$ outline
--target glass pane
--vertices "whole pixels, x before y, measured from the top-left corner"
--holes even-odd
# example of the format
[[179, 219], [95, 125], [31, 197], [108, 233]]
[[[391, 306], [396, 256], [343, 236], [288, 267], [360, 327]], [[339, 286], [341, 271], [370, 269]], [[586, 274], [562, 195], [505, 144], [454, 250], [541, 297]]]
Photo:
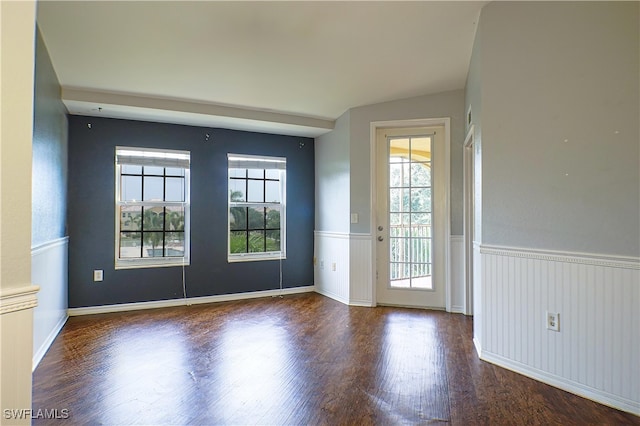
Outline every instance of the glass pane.
[[401, 191], [402, 195], [401, 204], [401, 211], [404, 212], [410, 212], [410, 190], [408, 189], [402, 189]]
[[391, 263], [390, 274], [391, 283], [390, 283], [392, 287], [404, 287], [408, 288], [410, 285], [409, 279], [410, 277], [410, 263]]
[[229, 177], [236, 177], [245, 178], [246, 176], [246, 169], [237, 169], [231, 168], [233, 169], [229, 169]]
[[165, 201], [185, 201], [185, 191], [184, 178], [179, 178], [167, 177], [165, 183], [166, 186], [165, 191]]
[[271, 230], [266, 232], [266, 247], [267, 251], [281, 251], [280, 230]]
[[411, 212], [431, 212], [431, 188], [420, 188], [418, 189], [411, 189]]
[[277, 209], [267, 208], [266, 217], [266, 228], [273, 229], [280, 229], [281, 227], [281, 222], [280, 211]]
[[163, 183], [164, 178], [160, 177], [152, 177], [144, 176], [144, 186], [143, 201], [163, 201], [164, 192]]
[[121, 232], [120, 237], [120, 245], [119, 250], [120, 254], [120, 258], [141, 258], [141, 232]]
[[399, 138], [395, 139], [389, 139], [389, 152], [390, 162], [401, 162], [409, 158], [409, 138]]
[[390, 258], [392, 262], [400, 262], [408, 260], [408, 240], [403, 238], [390, 238], [390, 246], [391, 254]]
[[421, 264], [412, 264], [411, 272], [411, 276], [414, 278], [429, 276], [431, 275], [431, 265], [427, 263], [423, 263]]
[[230, 201], [239, 202], [246, 201], [246, 193], [245, 195], [246, 187], [246, 180], [242, 179], [229, 179], [229, 187]]
[[144, 207], [143, 218], [143, 231], [153, 231], [157, 230], [162, 231], [164, 226], [164, 207]]
[[410, 261], [413, 263], [426, 263], [431, 261], [431, 239], [425, 238], [411, 238], [411, 254]]
[[265, 171], [265, 177], [268, 179], [280, 179], [280, 171], [276, 169], [268, 169], [266, 170]]
[[140, 201], [142, 197], [142, 178], [139, 176], [121, 176], [121, 201]]
[[248, 177], [250, 178], [254, 178], [263, 179], [264, 177], [264, 169], [248, 169]]
[[397, 213], [391, 213], [389, 216], [389, 223], [391, 227], [396, 226], [401, 224], [401, 220], [402, 220], [401, 214]]
[[403, 187], [409, 186], [410, 176], [409, 170], [410, 165], [407, 161], [403, 163], [390, 163], [389, 178], [390, 183], [390, 187]]
[[245, 231], [232, 231], [230, 234], [230, 253], [247, 253], [247, 243], [246, 239], [247, 235]]
[[417, 161], [422, 162], [431, 160], [431, 137], [415, 137], [411, 139], [411, 161]]
[[165, 174], [168, 176], [185, 176], [185, 169], [181, 168], [165, 168]]
[[411, 186], [419, 186], [426, 187], [431, 186], [431, 174], [430, 163], [411, 163]]
[[246, 229], [246, 222], [247, 208], [243, 207], [231, 207], [230, 210], [229, 220], [230, 222], [230, 229], [235, 230]]
[[265, 202], [281, 202], [280, 185], [280, 181], [265, 181], [266, 189]]
[[121, 206], [120, 209], [120, 231], [137, 231], [141, 230], [142, 216], [142, 208], [139, 206]]
[[264, 229], [265, 225], [265, 209], [262, 207], [248, 207], [249, 221], [249, 229]]
[[143, 232], [143, 257], [163, 257], [163, 232]]
[[412, 224], [410, 228], [411, 230], [411, 237], [418, 238], [429, 238], [430, 228], [428, 225], [422, 225]]
[[165, 221], [165, 229], [172, 231], [184, 231], [185, 221], [185, 214], [184, 207], [176, 206], [166, 206]]
[[415, 226], [429, 226], [431, 225], [432, 215], [431, 213], [415, 213], [411, 214], [411, 224]]
[[167, 257], [184, 257], [185, 237], [184, 232], [167, 232], [165, 235], [165, 244], [164, 255]]
[[157, 175], [162, 176], [164, 173], [164, 168], [162, 167], [149, 166], [145, 166], [144, 169], [144, 174], [147, 175]]
[[248, 185], [247, 202], [264, 202], [264, 180], [248, 180]]
[[401, 212], [402, 189], [390, 189], [389, 194], [389, 211], [392, 212]]
[[124, 174], [134, 174], [141, 175], [142, 173], [142, 166], [128, 165], [122, 165], [121, 168], [121, 173]]
[[261, 252], [265, 252], [265, 231], [249, 231], [249, 253]]

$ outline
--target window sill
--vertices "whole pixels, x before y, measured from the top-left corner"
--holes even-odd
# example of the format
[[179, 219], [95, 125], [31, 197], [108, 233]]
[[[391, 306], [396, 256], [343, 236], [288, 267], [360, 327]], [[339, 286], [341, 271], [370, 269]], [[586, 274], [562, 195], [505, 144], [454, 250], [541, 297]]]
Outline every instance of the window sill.
[[156, 260], [147, 262], [137, 259], [131, 261], [117, 260], [115, 264], [115, 270], [137, 269], [150, 268], [175, 267], [189, 266], [190, 264], [188, 259], [183, 260], [183, 259], [167, 261], [160, 261], [160, 262]]
[[240, 255], [228, 256], [228, 263], [250, 262], [255, 261], [281, 260], [286, 260], [286, 255], [282, 255], [279, 253], [275, 254], [261, 255], [252, 254]]

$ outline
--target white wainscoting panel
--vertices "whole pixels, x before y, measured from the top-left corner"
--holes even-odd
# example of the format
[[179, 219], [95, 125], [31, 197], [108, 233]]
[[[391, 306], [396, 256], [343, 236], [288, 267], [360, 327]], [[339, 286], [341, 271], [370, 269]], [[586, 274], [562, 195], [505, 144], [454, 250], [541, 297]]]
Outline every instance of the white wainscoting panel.
[[483, 298], [482, 293], [482, 264], [480, 252], [480, 244], [474, 240], [473, 245], [473, 259], [474, 257], [473, 267], [473, 343], [479, 356], [482, 352], [482, 326], [483, 322], [482, 307]]
[[[481, 245], [480, 249], [482, 276], [481, 312], [482, 320], [480, 336], [481, 358], [571, 392], [620, 409], [640, 415], [640, 259]], [[559, 313], [559, 333], [546, 328], [546, 312]]]
[[372, 257], [372, 234], [350, 234], [350, 266], [349, 299], [349, 305], [371, 307], [376, 305], [373, 296]]
[[450, 299], [449, 312], [456, 313], [465, 313], [465, 274], [464, 276], [465, 261], [464, 236], [460, 235], [451, 235], [450, 240]]
[[40, 287], [38, 295], [38, 304], [34, 311], [33, 353], [32, 366], [34, 370], [67, 320], [68, 295], [68, 236], [31, 248], [31, 259], [32, 281]]
[[315, 256], [314, 279], [316, 292], [339, 301], [345, 304], [349, 304], [350, 294], [350, 239], [348, 233], [342, 233], [314, 231], [314, 250]]

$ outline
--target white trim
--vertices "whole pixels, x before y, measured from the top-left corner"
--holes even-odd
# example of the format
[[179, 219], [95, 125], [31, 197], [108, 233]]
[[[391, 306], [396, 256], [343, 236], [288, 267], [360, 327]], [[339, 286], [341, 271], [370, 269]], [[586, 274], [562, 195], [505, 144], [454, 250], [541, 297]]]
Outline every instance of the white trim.
[[482, 350], [480, 340], [476, 337], [474, 336], [472, 340], [477, 354], [480, 359], [482, 359]]
[[548, 261], [572, 263], [597, 266], [632, 269], [640, 269], [640, 257], [616, 256], [601, 254], [578, 252], [571, 252], [551, 250], [534, 249], [482, 244], [479, 245], [480, 253], [493, 255], [514, 257]]
[[[471, 122], [463, 144], [463, 222], [464, 256], [463, 269], [464, 289], [464, 314], [469, 315], [473, 315], [473, 290], [474, 272], [473, 243], [475, 224], [475, 172], [476, 168], [475, 141], [475, 127]], [[468, 114], [471, 114], [471, 106], [469, 106]]]
[[[349, 239], [351, 234], [349, 233], [340, 232], [322, 231], [314, 231], [315, 236], [334, 238], [345, 239]], [[368, 234], [352, 234], [354, 235], [370, 235]]]
[[0, 314], [5, 314], [17, 311], [33, 308], [37, 306], [37, 294], [40, 289], [40, 287], [36, 285], [27, 285], [19, 287], [0, 289]]
[[[346, 305], [350, 305], [349, 300], [339, 296], [339, 295], [327, 291], [320, 288], [316, 288], [314, 291], [319, 294], [337, 301], [341, 303]], [[362, 306], [360, 305], [354, 305], [357, 306]]]
[[33, 355], [32, 364], [32, 373], [36, 369], [57, 336], [62, 329], [69, 317], [70, 316], [66, 315], [62, 318], [61, 318], [51, 331], [35, 354]]
[[69, 240], [68, 236], [63, 237], [48, 241], [44, 243], [31, 247], [31, 256], [37, 255], [51, 248], [67, 244]]
[[[443, 241], [444, 258], [443, 281], [445, 288], [445, 308], [447, 312], [451, 311], [450, 255], [450, 202], [450, 170], [451, 120], [448, 116], [440, 118], [431, 118], [400, 120], [374, 121], [370, 123], [370, 225], [375, 228], [377, 209], [377, 193], [376, 189], [377, 177], [377, 133], [378, 129], [410, 128], [438, 126], [443, 126], [445, 130], [445, 147], [444, 172], [445, 180], [444, 185], [446, 189], [445, 194], [444, 213], [445, 225]], [[376, 244], [372, 244], [371, 277], [376, 277]], [[374, 307], [377, 302], [376, 289], [376, 281], [372, 279]]]
[[88, 307], [68, 308], [68, 316], [76, 316], [140, 310], [180, 306], [189, 306], [193, 304], [201, 304], [240, 300], [267, 297], [273, 297], [277, 296], [311, 292], [315, 292], [315, 286], [303, 286], [299, 287], [260, 291], [251, 292], [209, 296], [174, 299], [155, 301], [118, 304]]
[[629, 412], [636, 415], [640, 415], [640, 403], [600, 390], [585, 385], [532, 367], [487, 351], [482, 352], [477, 348], [481, 359], [503, 368], [507, 369], [563, 390], [586, 398], [611, 407]]

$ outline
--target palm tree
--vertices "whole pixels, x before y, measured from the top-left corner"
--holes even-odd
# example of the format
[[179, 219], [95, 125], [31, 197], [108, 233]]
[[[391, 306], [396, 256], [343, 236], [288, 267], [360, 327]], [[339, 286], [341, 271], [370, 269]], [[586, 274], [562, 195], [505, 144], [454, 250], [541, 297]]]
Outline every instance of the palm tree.
[[152, 208], [148, 208], [144, 210], [143, 219], [143, 242], [152, 245], [151, 256], [155, 258], [156, 252], [156, 246], [162, 245], [164, 225], [164, 209], [161, 207], [156, 207]]

